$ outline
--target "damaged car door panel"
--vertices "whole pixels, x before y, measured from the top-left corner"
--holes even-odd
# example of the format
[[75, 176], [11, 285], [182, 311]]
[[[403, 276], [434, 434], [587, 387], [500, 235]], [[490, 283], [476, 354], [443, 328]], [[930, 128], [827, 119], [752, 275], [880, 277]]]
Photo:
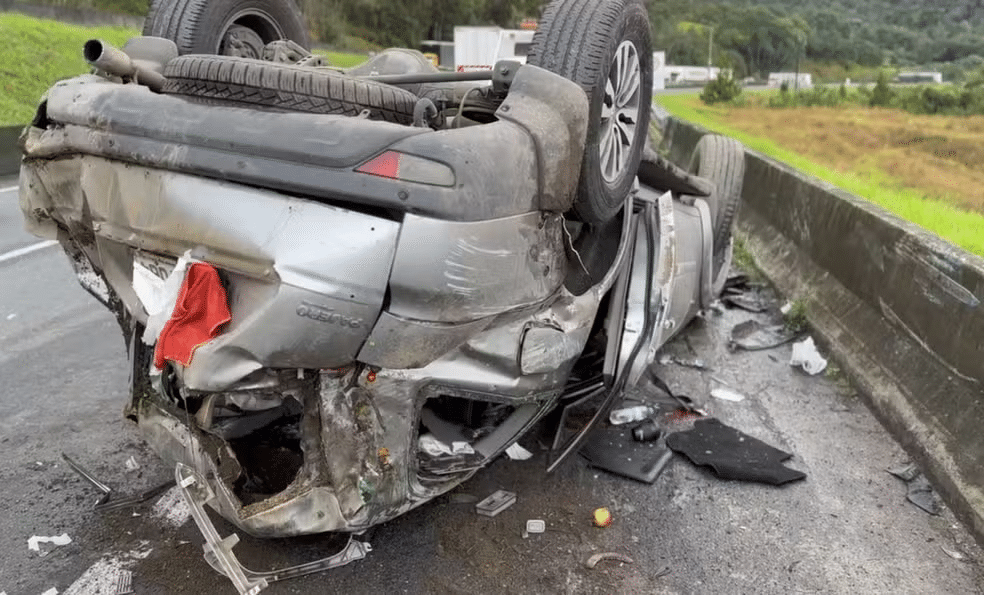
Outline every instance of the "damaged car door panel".
[[[637, 382], [659, 348], [716, 296], [720, 271], [714, 259], [731, 245], [715, 245], [718, 206], [737, 198], [713, 195], [726, 184], [701, 178], [700, 163], [686, 172], [634, 144], [623, 146], [648, 161], [616, 215], [603, 223], [576, 216], [584, 151], [599, 151], [610, 168], [627, 167], [605, 142], [639, 143], [628, 134], [599, 143], [586, 86], [553, 72], [546, 58], [539, 65], [506, 63], [491, 85], [427, 71], [416, 87], [423, 126], [385, 121], [370, 108], [355, 116], [196, 100], [177, 94], [117, 56], [120, 72], [83, 75], [54, 85], [22, 137], [21, 206], [30, 231], [61, 242], [83, 285], [117, 315], [127, 341], [133, 370], [127, 412], [162, 459], [184, 465], [214, 510], [250, 535], [276, 537], [332, 531], [358, 532], [417, 507], [468, 479], [558, 406], [596, 396], [601, 416], [614, 396]], [[198, 262], [215, 268], [230, 319], [194, 350], [189, 363], [153, 364], [164, 302], [174, 303], [188, 266]], [[630, 103], [636, 124], [648, 123], [650, 73], [638, 58], [620, 65], [635, 68], [640, 95]], [[424, 435], [463, 447], [436, 455], [419, 447]], [[738, 145], [704, 145], [734, 160]], [[164, 79], [186, 55], [159, 65]], [[154, 71], [148, 51], [131, 60]], [[253, 64], [229, 57], [231, 70]]]

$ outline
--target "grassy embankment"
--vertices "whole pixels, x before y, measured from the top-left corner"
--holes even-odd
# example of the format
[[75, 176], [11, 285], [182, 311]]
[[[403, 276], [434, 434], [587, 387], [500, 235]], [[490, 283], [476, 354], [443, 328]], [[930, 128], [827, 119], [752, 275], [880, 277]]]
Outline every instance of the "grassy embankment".
[[[23, 125], [31, 120], [41, 96], [55, 81], [88, 72], [89, 68], [82, 57], [83, 44], [90, 39], [99, 38], [120, 47], [130, 38], [141, 33], [136, 30], [119, 27], [83, 27], [50, 20], [33, 18], [13, 13], [0, 13], [0, 37], [5, 41], [0, 48], [0, 125]], [[366, 55], [319, 50], [333, 66], [344, 67], [353, 66], [365, 61]]]
[[50, 20], [32, 18], [13, 13], [0, 13], [0, 37], [5, 41], [0, 48], [0, 125], [18, 125], [28, 123], [33, 116], [40, 98], [51, 85], [58, 80], [74, 76], [88, 71], [88, 67], [82, 56], [83, 45], [88, 39], [99, 38], [118, 46], [139, 33], [134, 30], [118, 27], [81, 27]]
[[675, 116], [738, 139], [747, 146], [864, 198], [906, 219], [975, 254], [984, 256], [984, 116], [919, 116], [892, 109], [858, 107], [777, 109], [758, 106], [706, 106], [694, 95], [661, 95], [656, 100]]

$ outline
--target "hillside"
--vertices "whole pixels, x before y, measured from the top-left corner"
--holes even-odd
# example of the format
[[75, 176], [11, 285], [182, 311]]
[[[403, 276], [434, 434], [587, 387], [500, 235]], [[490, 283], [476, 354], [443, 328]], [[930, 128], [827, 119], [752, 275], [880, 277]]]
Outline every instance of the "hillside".
[[[872, 67], [950, 64], [947, 77], [952, 79], [984, 65], [984, 0], [830, 0], [824, 3], [813, 0], [646, 0], [651, 14], [656, 48], [667, 50], [672, 64], [706, 64], [708, 43], [713, 27], [714, 61], [734, 68], [742, 76], [792, 68], [800, 60]], [[496, 23], [510, 28], [526, 17], [537, 17], [544, 0], [316, 0], [296, 0], [306, 15], [312, 34], [323, 43], [339, 43], [354, 36], [378, 46], [403, 45], [414, 47], [423, 39], [450, 39], [455, 25]], [[142, 16], [149, 0], [31, 0], [63, 6], [109, 9]], [[14, 4], [28, 0], [0, 0], [0, 5]]]
[[87, 28], [8, 13], [0, 13], [0, 28], [4, 41], [0, 54], [0, 125], [23, 124], [30, 121], [41, 96], [55, 81], [87, 72], [89, 68], [81, 55], [83, 46], [88, 39], [100, 38], [116, 45], [121, 45], [138, 32], [122, 28], [112, 27]]
[[836, 0], [820, 3], [809, 0], [661, 0], [649, 4], [658, 45], [668, 49], [670, 61], [677, 63], [706, 63], [709, 27], [714, 27], [715, 51], [741, 73], [763, 74], [767, 71], [793, 67], [797, 58], [871, 66], [890, 65], [906, 66], [953, 62], [959, 67], [954, 72], [976, 68], [984, 64], [984, 3], [980, 0]]

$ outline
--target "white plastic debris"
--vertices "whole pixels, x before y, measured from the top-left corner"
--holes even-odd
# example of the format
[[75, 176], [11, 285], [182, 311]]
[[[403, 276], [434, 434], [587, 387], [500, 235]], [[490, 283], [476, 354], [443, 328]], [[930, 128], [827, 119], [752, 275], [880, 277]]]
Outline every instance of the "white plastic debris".
[[725, 388], [716, 388], [711, 390], [710, 395], [715, 398], [722, 400], [734, 402], [740, 402], [744, 400], [745, 396], [735, 391]]
[[526, 533], [531, 534], [539, 534], [545, 532], [545, 521], [540, 519], [530, 519], [526, 521]]
[[654, 414], [654, 409], [647, 405], [640, 405], [621, 409], [613, 410], [610, 414], [609, 420], [612, 425], [620, 425], [642, 420]]
[[790, 365], [800, 367], [807, 373], [811, 375], [816, 375], [822, 372], [826, 367], [828, 362], [818, 352], [811, 336], [793, 344]]
[[58, 589], [53, 587], [43, 592], [41, 595], [58, 595], [59, 591], [58, 593]]
[[[17, 314], [16, 313], [12, 313], [7, 315], [6, 320], [8, 321], [12, 320], [17, 317]], [[5, 595], [1, 593], [0, 593], [0, 595]]]
[[453, 454], [452, 448], [439, 440], [431, 434], [425, 434], [420, 436], [418, 443], [418, 448], [431, 456], [438, 456], [448, 454]]
[[787, 302], [782, 306], [780, 308], [780, 313], [784, 314], [784, 315], [789, 313], [791, 311], [792, 307], [792, 303], [791, 302]]
[[471, 444], [465, 441], [456, 441], [451, 443], [451, 450], [453, 454], [474, 454], [475, 452]]
[[28, 539], [28, 548], [33, 551], [40, 552], [40, 543], [50, 543], [55, 546], [64, 546], [73, 542], [66, 532], [61, 535], [48, 537], [34, 535]]
[[125, 469], [130, 472], [135, 471], [140, 468], [139, 464], [136, 460], [134, 456], [131, 455], [125, 462]]
[[514, 443], [505, 450], [508, 457], [512, 460], [527, 460], [532, 458], [533, 454], [518, 443]]

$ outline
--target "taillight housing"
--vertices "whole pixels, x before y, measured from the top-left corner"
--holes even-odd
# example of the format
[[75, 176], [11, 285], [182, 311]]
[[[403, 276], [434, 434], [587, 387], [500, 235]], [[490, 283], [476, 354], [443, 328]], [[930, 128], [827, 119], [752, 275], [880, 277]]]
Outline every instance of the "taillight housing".
[[357, 167], [355, 171], [362, 173], [397, 180], [438, 186], [451, 187], [455, 186], [455, 175], [453, 170], [446, 164], [421, 157], [388, 150]]

